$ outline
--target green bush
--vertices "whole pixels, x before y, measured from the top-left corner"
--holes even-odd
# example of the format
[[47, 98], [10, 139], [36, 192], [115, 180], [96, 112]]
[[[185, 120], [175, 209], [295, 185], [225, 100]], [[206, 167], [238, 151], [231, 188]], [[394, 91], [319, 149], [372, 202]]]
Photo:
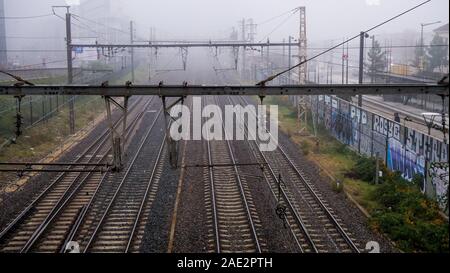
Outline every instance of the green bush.
[[421, 193], [418, 187], [402, 178], [399, 173], [390, 173], [387, 177], [385, 182], [377, 187], [372, 194], [371, 199], [377, 202], [379, 207], [372, 217], [371, 222], [376, 228], [385, 233], [398, 244], [399, 247], [405, 251], [430, 252], [449, 252], [449, 236], [448, 232], [449, 228], [448, 222], [440, 217], [438, 204]]
[[[370, 158], [363, 156], [359, 156], [355, 164], [352, 169], [348, 172], [346, 174], [347, 177], [358, 179], [371, 183], [375, 181], [376, 167], [376, 159], [374, 158]], [[380, 161], [380, 170], [382, 170], [385, 174], [384, 170], [383, 165]], [[379, 180], [382, 180], [381, 176]]]

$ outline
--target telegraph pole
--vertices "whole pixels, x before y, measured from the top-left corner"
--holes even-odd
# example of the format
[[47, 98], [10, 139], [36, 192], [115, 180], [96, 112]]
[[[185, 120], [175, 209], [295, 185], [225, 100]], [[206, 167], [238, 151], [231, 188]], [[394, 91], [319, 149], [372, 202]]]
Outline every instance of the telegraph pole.
[[[133, 82], [133, 84], [135, 80], [134, 67], [134, 48], [130, 48], [131, 62], [131, 82]], [[133, 31], [134, 33], [133, 25], [133, 21], [130, 21], [130, 42], [132, 45], [134, 40], [134, 36]]]

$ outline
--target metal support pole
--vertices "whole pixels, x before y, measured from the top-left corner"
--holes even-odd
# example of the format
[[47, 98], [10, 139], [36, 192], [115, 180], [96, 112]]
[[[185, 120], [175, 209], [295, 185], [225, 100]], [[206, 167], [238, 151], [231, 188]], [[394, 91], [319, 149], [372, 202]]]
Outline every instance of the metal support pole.
[[125, 96], [124, 99], [123, 113], [122, 128], [122, 138], [121, 136], [122, 142], [122, 151], [125, 152], [125, 145], [127, 140], [126, 133], [127, 124], [128, 110], [128, 106], [129, 96]]
[[170, 129], [168, 123], [169, 122], [168, 118], [169, 114], [166, 102], [166, 98], [167, 97], [163, 96], [160, 98], [162, 99], [164, 115], [164, 120], [166, 135], [166, 143], [168, 148], [169, 156], [169, 162], [170, 162], [172, 166], [173, 161], [172, 152], [171, 154], [172, 148], [172, 140], [170, 137]]
[[[360, 32], [360, 42], [359, 71], [359, 78], [358, 83], [361, 84], [363, 83], [364, 61], [364, 40], [365, 38], [368, 34], [364, 32]], [[359, 116], [357, 117], [358, 121], [358, 151], [360, 154], [361, 150], [361, 122], [362, 110], [363, 98], [361, 94], [358, 96]]]
[[[71, 42], [72, 44], [71, 36], [72, 38], [71, 31], [71, 15], [69, 11], [69, 7], [67, 7], [66, 20], [66, 33], [67, 61], [67, 80], [68, 84], [72, 84], [73, 82], [73, 72], [72, 53], [72, 49]], [[70, 96], [69, 99], [69, 130], [70, 134], [74, 134], [75, 132], [75, 119], [74, 100], [74, 96]]]
[[317, 66], [317, 82], [315, 83], [320, 84], [320, 63], [318, 63]]
[[[241, 76], [244, 80], [245, 78], [246, 60], [245, 51], [245, 47], [244, 45], [242, 52], [242, 65], [241, 72], [242, 74]], [[245, 44], [246, 40], [245, 25], [245, 18], [243, 18], [242, 21], [242, 40]]]
[[[291, 50], [291, 41], [292, 37], [290, 35], [288, 38], [288, 66], [290, 69], [291, 65], [291, 55], [292, 57]], [[290, 70], [286, 73], [288, 73], [288, 83], [286, 84], [291, 84], [291, 75]]]
[[22, 133], [22, 128], [21, 130], [22, 122], [21, 104], [23, 96], [16, 96], [16, 130], [15, 134], [16, 136], [16, 140]]
[[[361, 84], [363, 83], [364, 62], [364, 41], [366, 35], [368, 35], [364, 32], [360, 32], [360, 43], [359, 62], [359, 78], [358, 83]], [[362, 107], [362, 95], [358, 95], [358, 106], [361, 107]]]
[[[111, 111], [111, 107], [109, 99], [109, 97], [104, 97], [105, 104], [107, 115], [108, 123], [110, 134], [111, 145], [113, 145], [114, 141], [114, 137], [113, 133], [114, 129], [112, 120]], [[115, 165], [114, 163], [113, 165]]]
[[[267, 52], [266, 56], [267, 62], [267, 71], [268, 75], [272, 74], [270, 63], [269, 52], [269, 47], [267, 47]], [[267, 40], [267, 43], [269, 43], [269, 40]]]
[[[122, 167], [122, 151], [124, 151], [125, 145], [126, 124], [127, 114], [126, 116], [127, 110], [128, 99], [126, 96], [124, 99], [124, 107], [121, 106], [110, 97], [106, 96], [104, 97], [107, 114], [108, 123], [113, 154], [113, 162], [112, 166], [114, 171], [119, 171]], [[111, 101], [117, 106], [122, 109], [124, 114], [123, 119], [123, 129], [121, 137], [118, 135], [114, 127], [111, 110]]]
[[[375, 42], [375, 35], [372, 35], [371, 38], [372, 39], [372, 43], [371, 47], [372, 51], [374, 50]], [[371, 77], [371, 83], [374, 83], [374, 75], [375, 71], [370, 71]], [[372, 69], [376, 69], [373, 66], [373, 64], [370, 65], [372, 65]]]
[[424, 45], [423, 32], [424, 24], [421, 24], [421, 28], [420, 43], [420, 58], [419, 71], [422, 75], [423, 72], [424, 66]]
[[[135, 81], [134, 66], [134, 48], [130, 48], [131, 66], [131, 82], [133, 82]], [[134, 38], [134, 34], [133, 21], [130, 21], [130, 43], [133, 44]]]
[[350, 83], [348, 82], [349, 76], [348, 78], [349, 74], [349, 65], [348, 61], [349, 57], [349, 45], [347, 42], [346, 47], [346, 84]]
[[[342, 49], [342, 58], [341, 56], [342, 62], [341, 72], [342, 76], [341, 74], [342, 80], [341, 78], [341, 83], [344, 84], [344, 79], [345, 75], [344, 75], [345, 73], [344, 72], [345, 68], [344, 70], [345, 63], [344, 65], [345, 59], [345, 44], [343, 44]], [[345, 39], [344, 40], [345, 42]]]

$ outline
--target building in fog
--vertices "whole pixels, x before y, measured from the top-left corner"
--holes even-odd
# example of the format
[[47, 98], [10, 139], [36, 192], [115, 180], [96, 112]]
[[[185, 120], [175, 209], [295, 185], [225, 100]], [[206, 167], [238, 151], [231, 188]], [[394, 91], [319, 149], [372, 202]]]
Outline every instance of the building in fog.
[[81, 17], [82, 25], [89, 24], [89, 28], [75, 28], [80, 37], [96, 37], [98, 42], [121, 43], [129, 42], [129, 19], [122, 13], [122, 7], [125, 6], [125, 2], [120, 0], [82, 0], [79, 6], [74, 6], [73, 12]]
[[[65, 21], [52, 14], [52, 5], [66, 5], [65, 0], [42, 0], [38, 1], [20, 0], [2, 0], [4, 3], [4, 12], [6, 17], [9, 17], [5, 21], [8, 66], [13, 69], [18, 68], [58, 67], [62, 67], [66, 66], [65, 39]], [[55, 11], [59, 16], [64, 16], [65, 9], [56, 9]], [[38, 15], [49, 15], [47, 16], [33, 18], [29, 18]]]
[[[73, 19], [73, 43], [86, 43], [90, 44], [95, 43], [117, 44], [130, 42], [130, 36], [129, 32], [130, 24], [130, 19], [124, 15], [123, 10], [126, 2], [119, 0], [81, 0], [79, 5], [72, 7]], [[96, 51], [91, 49], [80, 49], [74, 64], [79, 65], [86, 65], [91, 61], [99, 60], [110, 67], [120, 68], [125, 66], [127, 56], [129, 55], [128, 51], [122, 50], [100, 50]]]

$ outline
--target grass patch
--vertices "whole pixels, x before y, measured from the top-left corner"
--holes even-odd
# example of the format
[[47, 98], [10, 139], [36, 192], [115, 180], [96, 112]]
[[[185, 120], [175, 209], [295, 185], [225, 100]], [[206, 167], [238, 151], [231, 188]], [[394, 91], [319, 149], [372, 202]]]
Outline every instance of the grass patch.
[[[17, 139], [15, 144], [11, 144], [0, 149], [0, 162], [6, 162], [16, 161], [20, 162], [31, 161], [31, 162], [40, 160], [50, 153], [60, 148], [64, 141], [69, 135], [68, 108], [64, 107], [57, 113], [46, 121], [41, 122], [35, 126], [23, 131], [23, 134]], [[100, 114], [104, 111], [103, 103], [100, 97], [95, 98], [86, 96], [76, 98], [75, 105], [76, 129], [81, 129], [93, 121]], [[15, 173], [0, 173], [0, 188], [2, 188], [12, 181], [16, 179]], [[4, 124], [1, 126], [9, 126], [12, 131], [13, 124]]]

